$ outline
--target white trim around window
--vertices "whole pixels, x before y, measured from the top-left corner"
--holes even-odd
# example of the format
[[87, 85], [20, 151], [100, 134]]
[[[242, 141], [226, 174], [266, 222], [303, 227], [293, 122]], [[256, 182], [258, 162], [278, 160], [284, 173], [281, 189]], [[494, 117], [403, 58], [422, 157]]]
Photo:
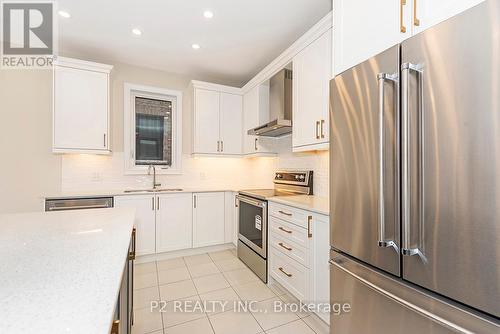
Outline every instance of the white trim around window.
[[174, 99], [172, 111], [172, 165], [169, 167], [162, 167], [158, 166], [157, 174], [181, 174], [182, 144], [182, 92], [176, 90], [172, 90], [155, 87], [125, 83], [124, 86], [124, 152], [125, 174], [148, 174], [148, 166], [140, 165], [136, 165], [135, 160], [135, 104], [134, 100], [136, 96], [160, 99]]

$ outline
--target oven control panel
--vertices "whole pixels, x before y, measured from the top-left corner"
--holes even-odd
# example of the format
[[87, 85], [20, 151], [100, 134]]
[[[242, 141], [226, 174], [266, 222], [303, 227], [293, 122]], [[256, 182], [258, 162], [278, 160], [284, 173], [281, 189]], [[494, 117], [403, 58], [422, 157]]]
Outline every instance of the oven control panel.
[[304, 185], [306, 186], [312, 183], [312, 171], [279, 171], [275, 173], [274, 183], [278, 183], [285, 184]]

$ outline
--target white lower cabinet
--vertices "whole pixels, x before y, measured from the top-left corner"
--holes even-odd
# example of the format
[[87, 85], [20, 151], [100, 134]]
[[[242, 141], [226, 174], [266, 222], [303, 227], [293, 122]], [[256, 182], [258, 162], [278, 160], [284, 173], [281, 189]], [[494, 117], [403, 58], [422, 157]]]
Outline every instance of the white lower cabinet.
[[135, 226], [137, 230], [137, 244], [136, 249], [137, 255], [148, 255], [197, 247], [210, 246], [233, 242], [236, 220], [235, 216], [228, 213], [234, 213], [234, 192], [206, 192], [202, 193], [174, 193], [150, 195], [143, 194], [139, 195], [114, 196], [114, 207], [131, 207], [136, 209]]
[[155, 195], [131, 195], [129, 196], [116, 196], [114, 199], [114, 207], [125, 207], [129, 208], [131, 207], [136, 209], [135, 221], [136, 233], [136, 255], [143, 255], [154, 254], [156, 251], [156, 245], [155, 206]]
[[[272, 278], [283, 286], [301, 302], [312, 303], [319, 305], [329, 303], [330, 272], [329, 267], [329, 217], [319, 214], [281, 204], [270, 202], [269, 207], [269, 262], [269, 271]], [[329, 322], [329, 313], [319, 311], [315, 313], [328, 324]]]
[[156, 253], [192, 248], [192, 193], [180, 193], [178, 194], [165, 194], [157, 195], [156, 201], [157, 205], [156, 212]]
[[204, 192], [202, 193], [193, 193], [193, 247], [199, 247], [210, 246], [224, 243], [225, 239], [225, 196], [224, 192]]

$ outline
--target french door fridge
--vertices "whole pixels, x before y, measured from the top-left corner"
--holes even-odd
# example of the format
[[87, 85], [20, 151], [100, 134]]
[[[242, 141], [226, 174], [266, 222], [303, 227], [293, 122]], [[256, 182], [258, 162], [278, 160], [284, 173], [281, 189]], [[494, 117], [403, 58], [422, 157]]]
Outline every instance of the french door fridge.
[[332, 333], [400, 333], [499, 332], [500, 301], [500, 1], [491, 0], [483, 3], [390, 49], [342, 73], [331, 81], [331, 111], [330, 174], [332, 270], [331, 279], [331, 302], [352, 301], [352, 312], [331, 318]]

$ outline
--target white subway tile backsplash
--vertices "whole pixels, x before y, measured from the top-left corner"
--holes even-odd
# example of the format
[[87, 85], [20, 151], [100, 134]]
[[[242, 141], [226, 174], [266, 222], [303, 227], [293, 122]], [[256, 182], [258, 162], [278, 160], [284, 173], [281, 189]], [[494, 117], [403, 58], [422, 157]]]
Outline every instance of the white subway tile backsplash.
[[[274, 143], [279, 154], [275, 157], [245, 158], [230, 158], [212, 157], [194, 158], [184, 154], [182, 164], [182, 175], [158, 175], [158, 179], [164, 187], [175, 188], [210, 188], [231, 189], [272, 188], [274, 173], [277, 169], [305, 169], [314, 171], [314, 194], [323, 197], [328, 197], [329, 174], [328, 169], [328, 151], [305, 153], [291, 153], [291, 137], [279, 138]], [[62, 160], [62, 192], [68, 192], [147, 188], [151, 186], [153, 176], [145, 175], [124, 175], [124, 165], [123, 152], [115, 152], [109, 156], [87, 155], [63, 155]]]

